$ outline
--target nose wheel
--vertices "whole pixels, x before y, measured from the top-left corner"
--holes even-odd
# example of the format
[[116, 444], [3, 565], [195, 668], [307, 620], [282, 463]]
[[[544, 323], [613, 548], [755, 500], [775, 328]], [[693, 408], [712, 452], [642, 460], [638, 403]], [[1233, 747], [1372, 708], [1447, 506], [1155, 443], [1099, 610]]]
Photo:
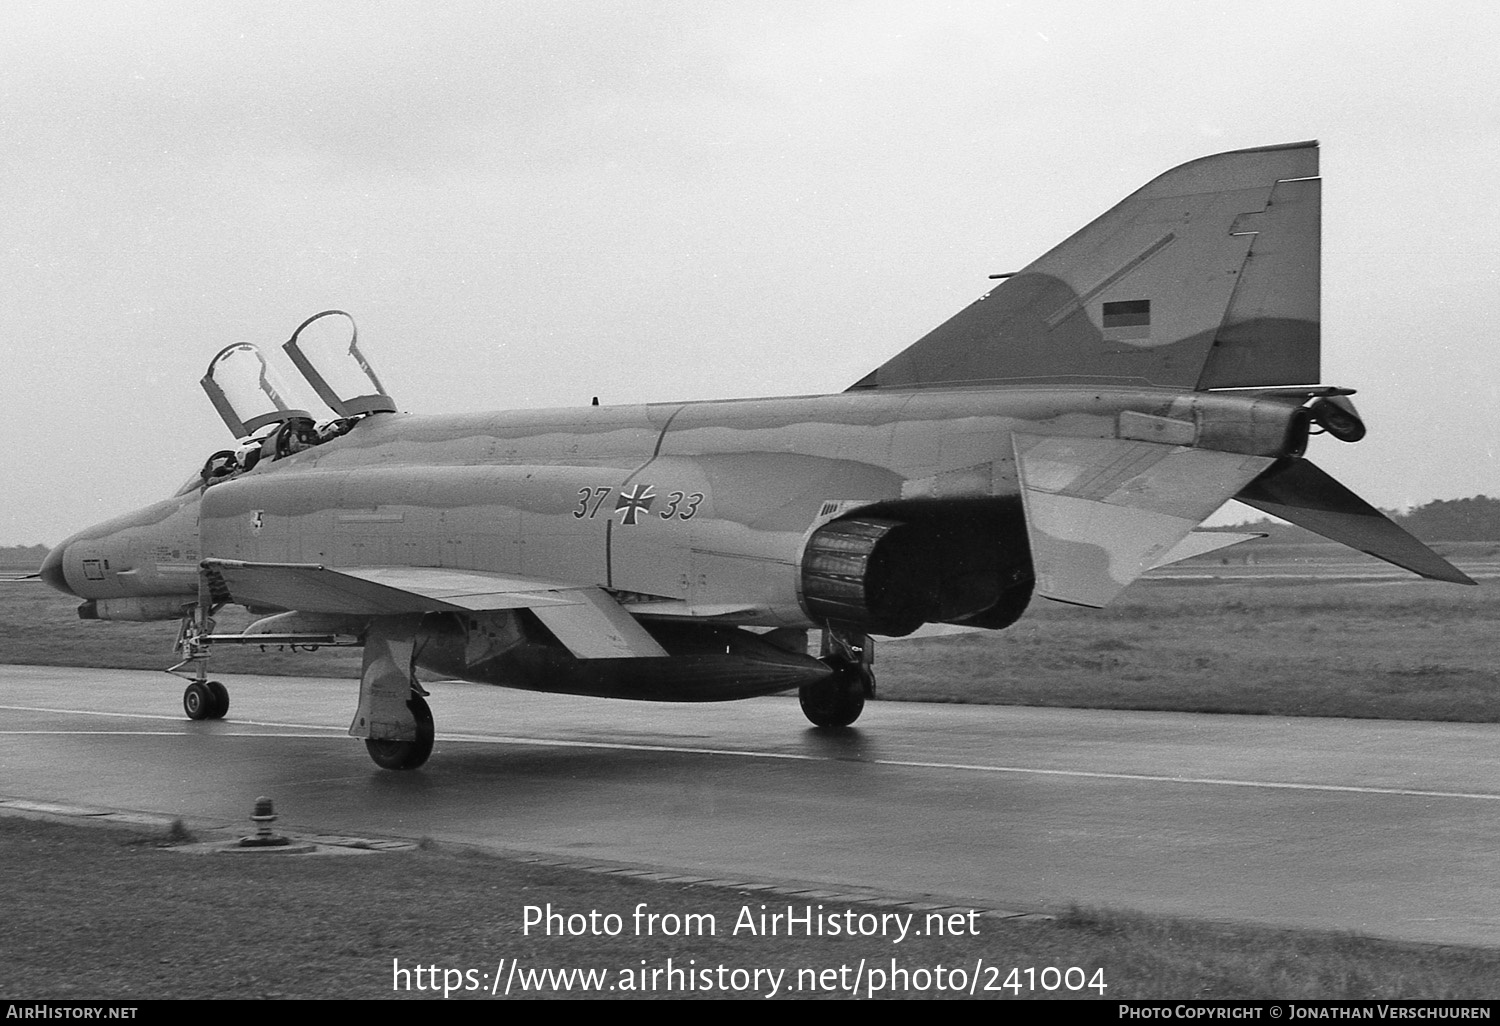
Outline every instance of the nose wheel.
[[227, 688], [219, 681], [193, 681], [186, 687], [183, 697], [184, 710], [189, 719], [196, 720], [223, 719], [227, 713], [229, 708], [229, 694]]

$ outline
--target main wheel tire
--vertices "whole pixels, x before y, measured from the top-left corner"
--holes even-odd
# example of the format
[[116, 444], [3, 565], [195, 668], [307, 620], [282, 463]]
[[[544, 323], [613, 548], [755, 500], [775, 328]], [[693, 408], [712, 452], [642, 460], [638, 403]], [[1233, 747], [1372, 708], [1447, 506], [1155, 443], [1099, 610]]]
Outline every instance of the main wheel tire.
[[190, 720], [203, 720], [212, 718], [216, 707], [216, 701], [214, 693], [205, 682], [194, 681], [186, 687], [183, 697], [183, 709]]
[[422, 696], [413, 693], [407, 704], [416, 721], [417, 739], [411, 740], [366, 739], [367, 751], [374, 762], [382, 768], [392, 770], [413, 770], [424, 764], [430, 756], [433, 748], [435, 735], [434, 722], [430, 709]]
[[846, 670], [834, 673], [824, 680], [802, 685], [799, 689], [799, 702], [805, 716], [816, 726], [828, 728], [846, 727], [855, 722], [863, 711], [865, 700], [865, 687], [858, 672]]
[[214, 704], [211, 714], [206, 718], [215, 719], [223, 719], [229, 710], [230, 698], [227, 687], [218, 681], [207, 681], [206, 685], [212, 694], [214, 700]]

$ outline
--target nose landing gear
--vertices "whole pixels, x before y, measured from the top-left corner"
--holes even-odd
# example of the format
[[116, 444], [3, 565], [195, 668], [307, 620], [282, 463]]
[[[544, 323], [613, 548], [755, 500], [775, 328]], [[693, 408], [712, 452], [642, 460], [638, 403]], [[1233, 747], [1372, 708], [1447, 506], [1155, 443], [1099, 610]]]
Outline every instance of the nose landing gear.
[[220, 682], [207, 680], [209, 649], [208, 637], [212, 634], [215, 625], [209, 609], [201, 604], [184, 608], [176, 645], [178, 653], [184, 658], [167, 671], [182, 676], [192, 675], [183, 695], [183, 709], [190, 720], [223, 719], [229, 711], [230, 700], [228, 689]]
[[359, 644], [357, 638], [332, 631], [325, 633], [287, 633], [251, 632], [222, 635], [214, 633], [216, 625], [212, 617], [222, 606], [205, 594], [198, 603], [184, 606], [175, 648], [182, 659], [166, 670], [189, 681], [183, 695], [183, 709], [191, 720], [223, 719], [230, 707], [229, 690], [220, 682], [208, 679], [208, 667], [211, 645], [218, 644], [257, 645], [263, 649], [268, 645], [314, 650], [322, 646], [343, 647]]
[[223, 719], [229, 708], [229, 690], [219, 681], [195, 680], [188, 684], [183, 696], [184, 711], [191, 720]]

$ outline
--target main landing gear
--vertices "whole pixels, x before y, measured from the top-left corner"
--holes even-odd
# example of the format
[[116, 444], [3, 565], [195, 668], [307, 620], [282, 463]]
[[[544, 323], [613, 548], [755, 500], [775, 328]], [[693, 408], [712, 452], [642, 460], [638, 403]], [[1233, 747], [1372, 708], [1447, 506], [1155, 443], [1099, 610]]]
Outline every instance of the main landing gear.
[[416, 769], [426, 762], [433, 750], [435, 733], [433, 716], [425, 699], [425, 693], [415, 678], [416, 641], [422, 618], [420, 614], [379, 618], [371, 624], [365, 636], [359, 705], [349, 731], [352, 736], [363, 738], [372, 760], [381, 768], [400, 771]]
[[435, 736], [434, 721], [431, 711], [423, 696], [414, 691], [406, 704], [416, 723], [416, 738], [408, 740], [365, 738], [367, 751], [374, 762], [382, 768], [392, 770], [405, 770], [416, 769], [425, 763], [433, 750]]
[[870, 636], [853, 634], [831, 628], [823, 632], [822, 659], [833, 671], [829, 676], [818, 681], [802, 685], [799, 690], [799, 702], [806, 717], [817, 726], [827, 728], [847, 727], [856, 721], [862, 712], [867, 699], [875, 696], [875, 681], [873, 670], [874, 644]]

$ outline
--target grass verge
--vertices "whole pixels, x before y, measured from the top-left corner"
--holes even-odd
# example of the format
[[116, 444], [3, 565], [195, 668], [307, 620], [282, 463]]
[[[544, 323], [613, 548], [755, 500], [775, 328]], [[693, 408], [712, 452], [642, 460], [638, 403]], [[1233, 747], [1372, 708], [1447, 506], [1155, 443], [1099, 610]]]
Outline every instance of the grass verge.
[[[820, 901], [726, 887], [677, 885], [437, 849], [345, 857], [191, 856], [167, 850], [169, 838], [16, 818], [0, 819], [0, 864], [7, 866], [6, 928], [0, 936], [4, 994], [15, 999], [336, 998], [441, 997], [445, 979], [459, 988], [450, 997], [484, 997], [501, 958], [524, 968], [602, 970], [602, 991], [562, 987], [554, 978], [525, 997], [682, 996], [666, 989], [666, 965], [712, 971], [689, 996], [723, 996], [717, 970], [782, 970], [780, 996], [848, 996], [847, 991], [821, 989], [826, 982], [850, 981], [862, 959], [870, 969], [906, 968], [908, 983], [873, 996], [962, 996], [937, 991], [935, 969], [942, 964], [950, 988], [957, 968], [978, 984], [975, 996], [1209, 999], [1302, 998], [1494, 998], [1500, 995], [1500, 951], [1393, 943], [1356, 936], [1210, 924], [1079, 909], [1050, 922], [977, 919], [978, 936], [910, 937], [898, 945], [879, 937], [770, 937], [731, 932], [740, 915]], [[616, 913], [624, 923], [620, 936], [544, 936], [523, 930], [523, 908], [549, 905], [558, 913]], [[713, 937], [635, 936], [631, 912], [643, 902], [649, 912], [712, 915], [718, 927]], [[1105, 992], [1028, 985], [1025, 969], [1101, 969]], [[399, 989], [396, 967], [438, 967]], [[891, 909], [824, 902], [826, 912], [883, 913]], [[1002, 987], [1014, 966], [1020, 994]], [[646, 983], [645, 990], [621, 991], [625, 981]]]

